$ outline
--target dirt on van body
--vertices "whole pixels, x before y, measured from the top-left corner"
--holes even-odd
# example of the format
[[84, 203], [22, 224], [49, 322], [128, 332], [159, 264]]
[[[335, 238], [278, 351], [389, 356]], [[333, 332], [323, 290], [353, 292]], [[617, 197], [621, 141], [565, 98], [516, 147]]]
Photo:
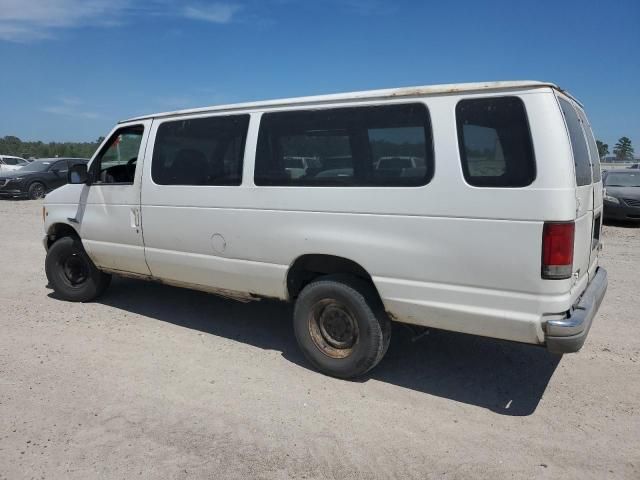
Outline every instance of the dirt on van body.
[[355, 383], [328, 378], [310, 369], [297, 349], [291, 326], [291, 307], [275, 302], [243, 304], [202, 293], [132, 280], [116, 279], [104, 297], [95, 303], [75, 304], [57, 300], [46, 287], [39, 201], [4, 201], [0, 201], [0, 479], [38, 478], [238, 478], [247, 479], [324, 478], [347, 479], [392, 478], [581, 478], [640, 478], [640, 229], [626, 226], [605, 226], [603, 263], [610, 273], [609, 291], [583, 350], [578, 354], [555, 357], [541, 348], [439, 331], [417, 337], [406, 327], [396, 326], [388, 355], [368, 377]]

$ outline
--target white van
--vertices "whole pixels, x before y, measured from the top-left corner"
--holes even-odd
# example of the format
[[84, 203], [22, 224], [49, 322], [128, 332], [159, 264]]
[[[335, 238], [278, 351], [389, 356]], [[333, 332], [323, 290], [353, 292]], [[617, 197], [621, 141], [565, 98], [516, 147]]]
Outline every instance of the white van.
[[[582, 105], [552, 83], [521, 81], [402, 88], [212, 107], [145, 116], [121, 122], [110, 133], [88, 166], [70, 168], [68, 185], [49, 193], [44, 204], [46, 276], [61, 299], [88, 302], [104, 292], [112, 274], [136, 277], [215, 293], [245, 301], [272, 298], [295, 302], [293, 327], [301, 349], [315, 368], [342, 379], [364, 374], [381, 360], [389, 344], [392, 321], [540, 345], [560, 354], [580, 350], [607, 288], [607, 273], [598, 265], [602, 212], [602, 184], [596, 144]], [[294, 175], [288, 165], [292, 158], [315, 159]], [[413, 159], [393, 162], [398, 168], [375, 168], [388, 158]]]

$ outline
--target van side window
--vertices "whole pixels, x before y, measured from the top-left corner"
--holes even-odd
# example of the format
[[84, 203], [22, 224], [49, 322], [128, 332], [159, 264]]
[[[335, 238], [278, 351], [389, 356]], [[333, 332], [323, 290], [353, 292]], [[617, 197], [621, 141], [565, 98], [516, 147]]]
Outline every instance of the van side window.
[[592, 169], [587, 145], [581, 123], [573, 106], [567, 101], [559, 97], [559, 102], [564, 115], [565, 120], [569, 134], [575, 166], [576, 181], [578, 186], [590, 185], [592, 181]]
[[592, 170], [593, 183], [599, 183], [602, 179], [600, 160], [596, 142], [591, 128], [586, 116], [582, 110], [578, 110], [578, 114], [583, 127], [584, 133], [586, 137], [588, 146]]
[[250, 115], [234, 115], [170, 121], [161, 124], [157, 131], [153, 155], [151, 172], [153, 181], [160, 185], [240, 185], [242, 181], [242, 170], [245, 144]]
[[135, 172], [141, 143], [144, 130], [144, 126], [133, 126], [122, 128], [115, 132], [101, 151], [92, 165], [92, 170], [95, 184], [133, 184], [135, 176]]
[[459, 147], [464, 177], [468, 184], [479, 187], [523, 187], [532, 183], [536, 176], [536, 168], [532, 143], [524, 103], [518, 97], [499, 97], [462, 100], [456, 106], [456, 118]]
[[256, 185], [297, 186], [416, 186], [427, 185], [433, 174], [433, 152], [431, 126], [428, 111], [423, 103], [410, 104], [265, 113], [262, 117], [259, 131], [254, 180]]

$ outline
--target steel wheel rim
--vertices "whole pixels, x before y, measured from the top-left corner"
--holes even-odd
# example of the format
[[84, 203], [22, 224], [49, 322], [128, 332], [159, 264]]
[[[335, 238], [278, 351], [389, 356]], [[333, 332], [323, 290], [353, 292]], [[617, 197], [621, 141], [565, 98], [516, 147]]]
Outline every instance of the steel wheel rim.
[[313, 307], [308, 317], [308, 324], [310, 336], [318, 349], [330, 358], [339, 359], [346, 358], [352, 354], [358, 342], [359, 336], [358, 324], [353, 314], [347, 306], [334, 299], [324, 299], [317, 302]]
[[85, 260], [77, 253], [73, 253], [62, 260], [60, 265], [64, 279], [69, 285], [74, 287], [83, 284], [88, 279], [89, 273], [88, 267]]

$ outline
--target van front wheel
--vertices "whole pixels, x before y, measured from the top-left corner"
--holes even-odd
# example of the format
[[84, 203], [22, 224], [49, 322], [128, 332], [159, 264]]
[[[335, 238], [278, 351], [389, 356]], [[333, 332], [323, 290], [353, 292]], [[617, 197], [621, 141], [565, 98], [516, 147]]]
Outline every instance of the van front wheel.
[[304, 288], [296, 301], [294, 311], [294, 328], [297, 341], [306, 358], [321, 372], [339, 378], [353, 378], [364, 374], [377, 365], [384, 355], [389, 345], [391, 328], [390, 321], [373, 287], [360, 279], [345, 276], [331, 275], [319, 279], [311, 283]]
[[60, 298], [64, 300], [78, 302], [88, 302], [98, 297], [109, 285], [111, 276], [98, 270], [86, 253], [79, 239], [69, 237], [65, 237], [55, 241], [48, 250], [45, 262], [45, 270], [48, 281]]

